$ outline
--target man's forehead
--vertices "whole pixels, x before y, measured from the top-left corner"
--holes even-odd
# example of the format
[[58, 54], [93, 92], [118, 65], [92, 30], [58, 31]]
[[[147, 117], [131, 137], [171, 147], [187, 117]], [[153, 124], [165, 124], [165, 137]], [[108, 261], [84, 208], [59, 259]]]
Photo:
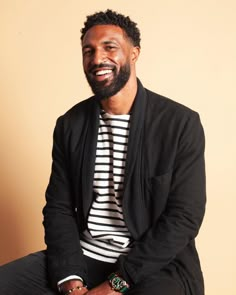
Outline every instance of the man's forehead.
[[82, 39], [82, 44], [84, 44], [99, 40], [102, 42], [104, 42], [110, 40], [117, 40], [119, 41], [124, 40], [125, 36], [125, 34], [122, 28], [118, 26], [114, 25], [95, 25], [88, 30], [84, 36], [83, 41]]

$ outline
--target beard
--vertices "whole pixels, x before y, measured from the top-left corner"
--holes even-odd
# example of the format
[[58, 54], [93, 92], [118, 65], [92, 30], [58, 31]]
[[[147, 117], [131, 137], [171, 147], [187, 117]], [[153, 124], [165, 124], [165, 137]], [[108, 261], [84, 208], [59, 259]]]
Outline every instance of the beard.
[[[99, 100], [106, 99], [112, 96], [113, 96], [121, 90], [129, 80], [131, 71], [130, 69], [130, 65], [131, 64], [127, 63], [121, 67], [119, 72], [117, 74], [117, 69], [116, 67], [112, 68], [113, 72], [113, 76], [114, 76], [111, 82], [109, 82], [108, 78], [103, 81], [97, 81], [93, 79], [93, 75], [85, 73], [88, 82], [93, 92], [97, 97]], [[105, 64], [101, 64], [93, 68], [100, 69], [98, 68], [107, 67], [107, 65]], [[107, 85], [105, 84], [110, 83]]]

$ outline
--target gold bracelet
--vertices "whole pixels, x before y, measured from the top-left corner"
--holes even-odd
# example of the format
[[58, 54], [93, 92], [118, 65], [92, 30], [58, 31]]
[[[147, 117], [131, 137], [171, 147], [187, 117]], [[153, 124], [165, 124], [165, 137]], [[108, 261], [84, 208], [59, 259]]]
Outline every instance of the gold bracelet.
[[81, 286], [83, 287], [78, 286], [70, 289], [65, 293], [64, 294], [64, 295], [68, 295], [76, 290], [82, 290], [82, 289], [87, 287], [85, 286]]

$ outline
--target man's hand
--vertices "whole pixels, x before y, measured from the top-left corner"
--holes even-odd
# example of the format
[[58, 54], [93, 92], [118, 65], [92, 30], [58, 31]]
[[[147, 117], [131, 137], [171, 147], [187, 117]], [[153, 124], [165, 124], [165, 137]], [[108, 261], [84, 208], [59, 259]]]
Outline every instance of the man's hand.
[[84, 294], [89, 295], [117, 295], [122, 293], [113, 290], [110, 285], [108, 281], [106, 281], [104, 282], [98, 286], [97, 286], [94, 288], [90, 290], [86, 293]]
[[69, 280], [60, 285], [60, 286], [62, 293], [62, 294], [66, 294], [69, 290], [77, 287], [81, 287], [81, 289], [76, 289], [70, 294], [77, 295], [82, 295], [87, 293], [88, 291], [89, 290], [85, 287], [83, 287], [83, 283], [79, 280]]

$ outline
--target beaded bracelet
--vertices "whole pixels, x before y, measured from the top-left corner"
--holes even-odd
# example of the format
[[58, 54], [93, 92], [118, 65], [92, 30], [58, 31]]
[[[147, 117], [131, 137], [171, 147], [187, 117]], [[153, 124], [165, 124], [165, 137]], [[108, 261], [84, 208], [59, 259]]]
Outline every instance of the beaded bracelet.
[[81, 286], [83, 287], [78, 286], [70, 289], [65, 293], [64, 294], [64, 295], [68, 295], [76, 290], [82, 290], [82, 289], [87, 287], [85, 286]]

